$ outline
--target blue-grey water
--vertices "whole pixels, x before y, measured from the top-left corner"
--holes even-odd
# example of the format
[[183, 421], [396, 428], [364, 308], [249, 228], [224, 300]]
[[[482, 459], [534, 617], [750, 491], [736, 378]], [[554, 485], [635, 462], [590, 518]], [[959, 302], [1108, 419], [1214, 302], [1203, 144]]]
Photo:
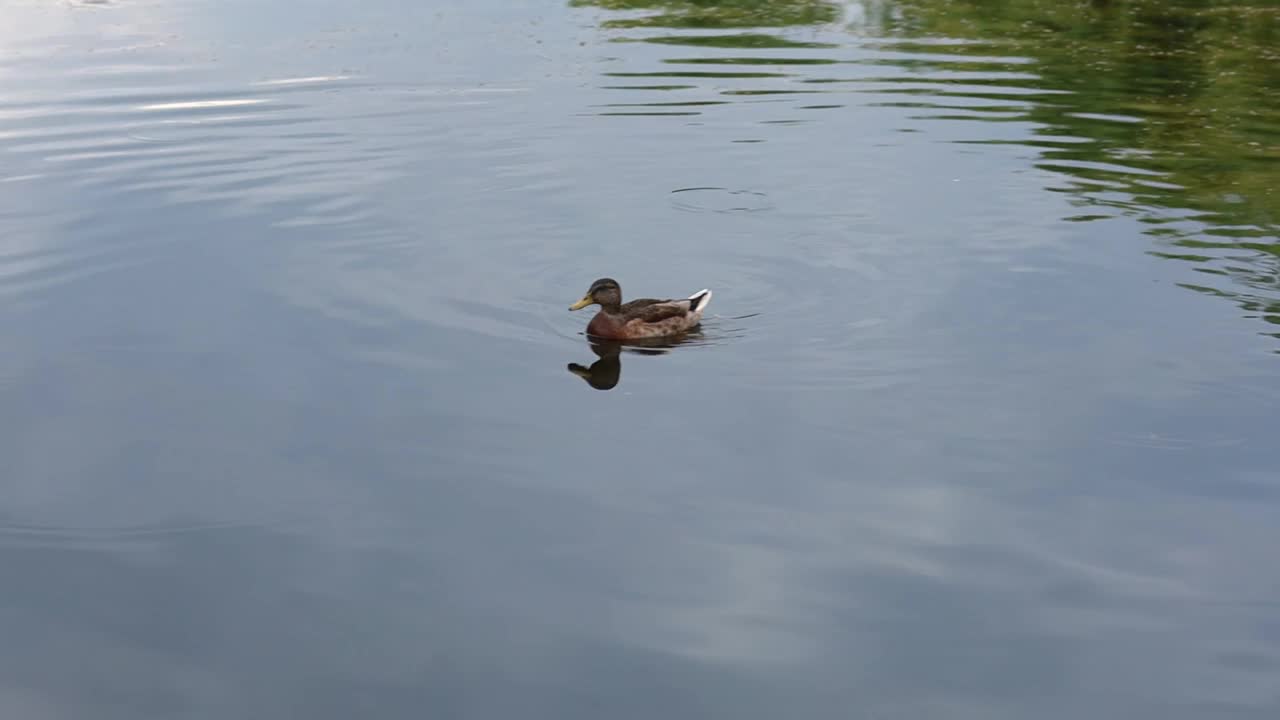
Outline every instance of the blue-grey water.
[[[637, 0], [265, 3], [246, 0], [9, 0], [0, 34], [0, 718], [17, 720], [460, 718], [1162, 718], [1280, 717], [1280, 456], [1276, 455], [1280, 366], [1280, 13], [1270, 1]], [[595, 278], [609, 275], [632, 297], [715, 291], [702, 331], [668, 352], [601, 351], [581, 335], [589, 314], [566, 311]]]

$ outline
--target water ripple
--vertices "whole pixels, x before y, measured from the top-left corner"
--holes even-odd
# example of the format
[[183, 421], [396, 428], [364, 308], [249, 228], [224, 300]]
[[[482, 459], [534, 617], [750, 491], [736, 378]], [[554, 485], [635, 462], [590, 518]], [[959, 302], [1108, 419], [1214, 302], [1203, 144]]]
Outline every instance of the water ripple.
[[[465, 116], [518, 96], [526, 87], [430, 85], [383, 81], [346, 72], [247, 77], [239, 82], [211, 78], [204, 67], [174, 61], [168, 47], [139, 38], [122, 39], [92, 54], [58, 53], [46, 46], [28, 55], [0, 54], [0, 66], [21, 70], [25, 82], [0, 100], [0, 151], [8, 160], [2, 181], [11, 188], [29, 187], [32, 195], [59, 184], [75, 186], [106, 206], [153, 208], [200, 202], [229, 217], [269, 206], [279, 228], [347, 227], [371, 243], [387, 234], [374, 226], [376, 197], [369, 191], [405, 173], [414, 154], [406, 149], [450, 142], [459, 130], [437, 123], [429, 113], [450, 112]], [[15, 200], [0, 206], [0, 225], [26, 229], [45, 226], [47, 239], [24, 238], [11, 232], [0, 243], [0, 292], [12, 301], [34, 301], [67, 282], [148, 262], [160, 245], [176, 238], [126, 237], [118, 224], [100, 222], [81, 229], [81, 240], [96, 236], [98, 244], [63, 244], [53, 227], [75, 227], [83, 214], [76, 206], [47, 207]], [[545, 184], [546, 169], [514, 163], [496, 174], [506, 183]], [[503, 157], [503, 148], [464, 142], [467, 152]], [[66, 78], [54, 92], [38, 81], [43, 74]], [[49, 52], [58, 60], [46, 67], [35, 62]]]

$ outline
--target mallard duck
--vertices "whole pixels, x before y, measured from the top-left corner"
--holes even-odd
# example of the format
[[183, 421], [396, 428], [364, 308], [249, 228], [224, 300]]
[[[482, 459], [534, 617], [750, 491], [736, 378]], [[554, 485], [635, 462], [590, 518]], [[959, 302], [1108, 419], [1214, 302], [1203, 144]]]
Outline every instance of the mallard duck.
[[623, 304], [619, 283], [609, 277], [594, 281], [582, 299], [570, 306], [568, 310], [575, 311], [597, 303], [601, 308], [588, 325], [586, 331], [589, 336], [617, 340], [643, 339], [673, 335], [687, 331], [700, 323], [703, 313], [713, 294], [705, 288], [685, 299], [637, 299]]

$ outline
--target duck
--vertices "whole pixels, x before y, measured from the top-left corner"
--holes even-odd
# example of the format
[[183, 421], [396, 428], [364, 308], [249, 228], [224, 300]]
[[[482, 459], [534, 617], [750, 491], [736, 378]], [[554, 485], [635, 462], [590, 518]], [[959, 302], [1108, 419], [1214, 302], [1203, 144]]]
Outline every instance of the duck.
[[712, 290], [703, 289], [684, 299], [637, 299], [623, 304], [620, 286], [616, 280], [607, 277], [595, 280], [582, 298], [568, 308], [571, 312], [598, 304], [601, 308], [588, 324], [586, 331], [588, 336], [612, 340], [635, 340], [678, 335], [699, 325], [703, 314], [712, 296]]

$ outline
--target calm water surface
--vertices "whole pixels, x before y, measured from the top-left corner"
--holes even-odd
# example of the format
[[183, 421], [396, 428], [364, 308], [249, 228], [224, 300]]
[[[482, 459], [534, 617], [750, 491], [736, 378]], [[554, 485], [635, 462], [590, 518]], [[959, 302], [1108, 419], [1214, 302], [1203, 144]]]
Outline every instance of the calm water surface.
[[[1280, 711], [1280, 468], [1275, 447], [1280, 359], [1280, 12], [1269, 1], [661, 0], [262, 3], [245, 0], [9, 0], [0, 32], [0, 556], [0, 717], [26, 720], [176, 718], [1275, 718]], [[592, 348], [567, 305], [604, 274], [633, 296], [716, 291], [702, 333], [665, 352]]]

